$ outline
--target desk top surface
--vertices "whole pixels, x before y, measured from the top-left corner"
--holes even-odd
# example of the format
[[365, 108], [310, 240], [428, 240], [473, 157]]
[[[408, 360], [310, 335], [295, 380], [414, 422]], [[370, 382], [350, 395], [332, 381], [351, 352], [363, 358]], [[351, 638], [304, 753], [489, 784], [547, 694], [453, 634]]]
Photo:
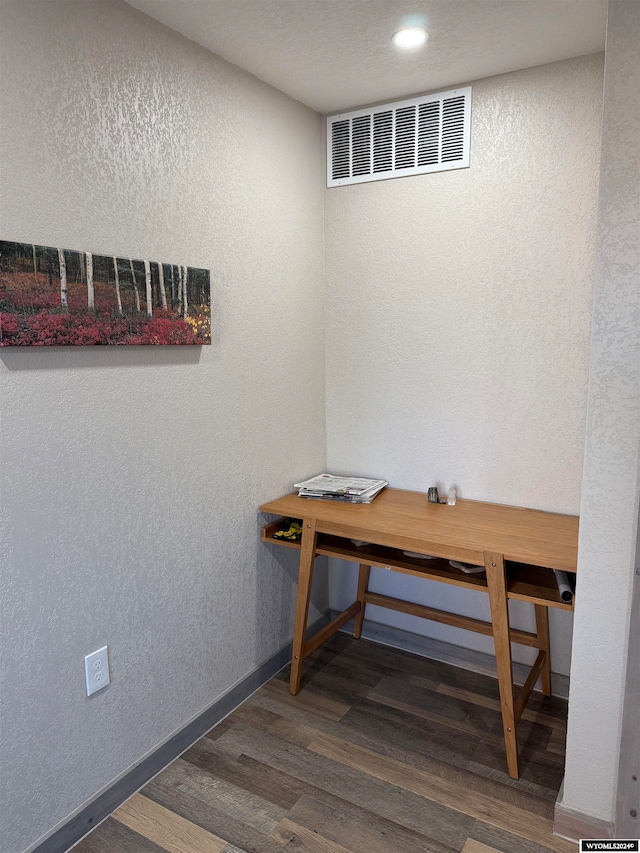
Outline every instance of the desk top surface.
[[370, 504], [365, 505], [301, 498], [295, 493], [271, 501], [259, 507], [262, 512], [298, 518], [315, 519], [318, 531], [364, 539], [381, 544], [392, 544], [397, 537], [397, 546], [430, 553], [428, 545], [439, 551], [465, 549], [470, 561], [478, 561], [484, 551], [503, 554], [505, 559], [574, 572], [577, 567], [578, 517], [516, 507], [459, 499], [455, 506], [428, 503], [426, 493], [387, 488]]

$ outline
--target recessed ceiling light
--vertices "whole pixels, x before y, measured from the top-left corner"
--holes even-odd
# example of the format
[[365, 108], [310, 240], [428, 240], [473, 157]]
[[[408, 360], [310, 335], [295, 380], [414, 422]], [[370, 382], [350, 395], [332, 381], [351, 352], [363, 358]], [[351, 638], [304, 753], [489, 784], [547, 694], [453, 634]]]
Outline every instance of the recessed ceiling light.
[[414, 27], [416, 28], [407, 28], [397, 31], [392, 38], [392, 42], [397, 46], [404, 49], [413, 49], [421, 46], [428, 40], [428, 33], [422, 28]]

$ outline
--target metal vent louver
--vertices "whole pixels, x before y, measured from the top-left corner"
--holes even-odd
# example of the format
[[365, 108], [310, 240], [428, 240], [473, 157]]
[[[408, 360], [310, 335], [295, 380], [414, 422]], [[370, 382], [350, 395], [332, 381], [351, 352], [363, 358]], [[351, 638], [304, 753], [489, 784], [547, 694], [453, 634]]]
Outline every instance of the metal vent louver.
[[469, 163], [471, 100], [471, 86], [333, 116], [327, 118], [327, 187], [468, 167]]

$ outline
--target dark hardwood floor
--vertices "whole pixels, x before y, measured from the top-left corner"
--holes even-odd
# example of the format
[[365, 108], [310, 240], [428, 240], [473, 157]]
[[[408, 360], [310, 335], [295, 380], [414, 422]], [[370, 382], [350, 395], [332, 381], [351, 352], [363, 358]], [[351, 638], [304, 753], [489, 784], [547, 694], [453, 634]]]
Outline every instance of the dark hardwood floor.
[[534, 693], [519, 727], [521, 778], [515, 782], [506, 773], [497, 683], [494, 679], [340, 633], [306, 661], [303, 689], [295, 698], [287, 690], [288, 669], [284, 670], [73, 848], [75, 853], [369, 853], [575, 853], [577, 846], [552, 835], [553, 808], [563, 773], [566, 702]]

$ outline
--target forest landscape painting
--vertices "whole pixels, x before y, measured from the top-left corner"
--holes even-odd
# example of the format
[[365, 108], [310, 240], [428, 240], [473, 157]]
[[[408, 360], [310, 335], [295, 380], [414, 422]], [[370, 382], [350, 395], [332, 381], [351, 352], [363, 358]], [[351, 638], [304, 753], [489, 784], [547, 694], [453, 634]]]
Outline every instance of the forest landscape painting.
[[183, 345], [205, 345], [211, 343], [210, 306], [210, 276], [208, 270], [179, 265], [102, 255], [0, 240], [0, 346]]

